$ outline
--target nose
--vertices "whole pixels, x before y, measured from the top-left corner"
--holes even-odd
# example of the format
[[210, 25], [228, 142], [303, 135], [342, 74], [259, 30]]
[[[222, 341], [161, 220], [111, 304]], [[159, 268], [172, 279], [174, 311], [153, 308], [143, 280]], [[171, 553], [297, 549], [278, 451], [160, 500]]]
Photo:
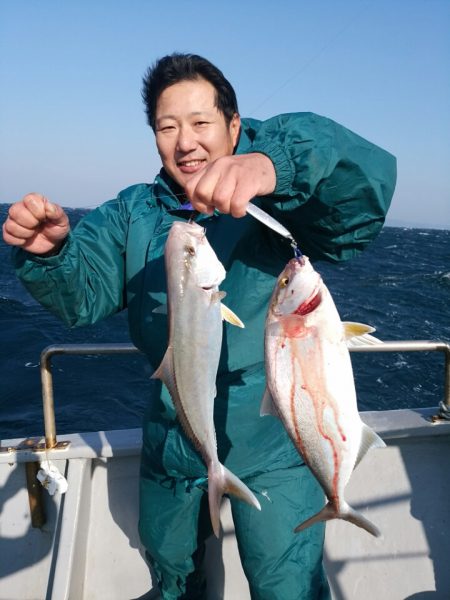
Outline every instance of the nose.
[[181, 127], [179, 130], [177, 140], [177, 150], [185, 154], [195, 149], [197, 144], [196, 139], [195, 132], [189, 127]]

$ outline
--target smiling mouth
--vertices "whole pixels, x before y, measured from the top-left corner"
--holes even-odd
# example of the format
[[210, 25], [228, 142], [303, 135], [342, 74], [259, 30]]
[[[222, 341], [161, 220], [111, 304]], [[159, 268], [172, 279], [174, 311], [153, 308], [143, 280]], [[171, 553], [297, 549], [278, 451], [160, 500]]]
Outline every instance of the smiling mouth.
[[194, 168], [203, 165], [206, 163], [206, 159], [196, 159], [194, 160], [189, 160], [179, 161], [177, 162], [177, 166], [183, 168], [181, 167]]

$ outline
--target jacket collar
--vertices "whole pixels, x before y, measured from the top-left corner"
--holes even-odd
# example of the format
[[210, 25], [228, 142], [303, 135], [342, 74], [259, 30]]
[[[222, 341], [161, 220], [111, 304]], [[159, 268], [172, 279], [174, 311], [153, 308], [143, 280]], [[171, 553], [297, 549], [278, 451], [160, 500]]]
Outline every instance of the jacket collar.
[[247, 132], [245, 127], [247, 123], [246, 119], [242, 119], [241, 128], [239, 135], [238, 143], [235, 150], [235, 154], [243, 154], [248, 153], [251, 149], [252, 142]]

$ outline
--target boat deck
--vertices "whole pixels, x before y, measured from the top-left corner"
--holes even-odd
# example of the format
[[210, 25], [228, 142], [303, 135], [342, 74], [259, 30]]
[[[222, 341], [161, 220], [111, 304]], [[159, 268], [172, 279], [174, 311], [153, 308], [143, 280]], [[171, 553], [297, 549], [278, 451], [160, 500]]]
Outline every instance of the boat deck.
[[[141, 431], [136, 429], [60, 436], [57, 440], [71, 442], [66, 449], [49, 451], [49, 457], [69, 481], [67, 494], [52, 496], [42, 493], [47, 523], [41, 528], [32, 528], [25, 474], [27, 461], [45, 459], [45, 454], [28, 449], [7, 452], [7, 446], [16, 446], [21, 440], [3, 441], [0, 463], [1, 538], [0, 545], [0, 600], [130, 600], [142, 597], [158, 598], [142, 554], [137, 532], [139, 455], [141, 443]], [[450, 452], [450, 422], [431, 423], [429, 419], [436, 409], [362, 413], [362, 418], [385, 439], [388, 447], [370, 451], [355, 471], [347, 488], [347, 500], [381, 528], [384, 536], [376, 538], [346, 522], [328, 522], [326, 531], [325, 564], [335, 600], [427, 600], [450, 600], [450, 571], [447, 560], [450, 553], [450, 483], [448, 464]], [[210, 600], [250, 600], [248, 586], [240, 564], [228, 501], [224, 501], [222, 513], [223, 532], [220, 539], [211, 538], [208, 543], [207, 563]]]

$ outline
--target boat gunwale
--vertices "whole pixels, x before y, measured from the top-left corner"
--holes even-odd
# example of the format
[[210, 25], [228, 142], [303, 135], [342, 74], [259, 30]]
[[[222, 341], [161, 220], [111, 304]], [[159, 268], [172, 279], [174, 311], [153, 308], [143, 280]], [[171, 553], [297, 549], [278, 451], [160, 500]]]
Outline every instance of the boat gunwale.
[[[131, 428], [129, 429], [62, 434], [57, 437], [61, 443], [70, 442], [61, 449], [34, 450], [24, 446], [24, 438], [10, 439], [1, 441], [0, 463], [20, 463], [33, 461], [52, 460], [62, 460], [82, 458], [96, 459], [129, 456], [134, 456], [140, 454], [142, 446], [142, 428]], [[435, 406], [430, 408], [400, 409], [381, 411], [366, 411], [360, 413], [362, 420], [373, 429], [390, 445], [405, 439], [450, 436], [450, 421], [441, 420], [433, 423], [432, 419], [436, 412]], [[37, 441], [44, 442], [44, 438], [36, 438]]]

